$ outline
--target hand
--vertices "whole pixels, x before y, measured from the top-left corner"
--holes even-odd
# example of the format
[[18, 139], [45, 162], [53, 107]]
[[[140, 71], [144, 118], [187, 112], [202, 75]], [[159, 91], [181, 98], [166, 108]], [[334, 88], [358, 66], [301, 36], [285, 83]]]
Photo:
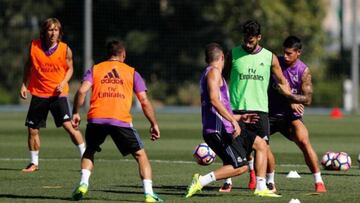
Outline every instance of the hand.
[[81, 118], [79, 113], [75, 113], [77, 114], [73, 114], [71, 122], [73, 127], [76, 129], [78, 129], [81, 121]]
[[25, 100], [27, 99], [27, 92], [28, 90], [26, 86], [24, 85], [26, 84], [22, 84], [20, 92], [20, 97]]
[[61, 82], [61, 83], [57, 85], [56, 90], [57, 93], [62, 93], [63, 90], [66, 84], [65, 82]]
[[160, 131], [158, 125], [154, 125], [150, 127], [150, 131], [151, 137], [150, 139], [153, 141], [154, 141], [160, 138]]
[[303, 104], [299, 104], [293, 103], [290, 105], [292, 110], [297, 113], [302, 115], [304, 112], [304, 106]]
[[234, 128], [234, 130], [232, 134], [234, 140], [237, 136], [239, 136], [241, 132], [241, 129], [237, 121], [235, 120], [231, 122]]
[[240, 122], [255, 124], [259, 119], [260, 118], [258, 114], [254, 113], [248, 113], [246, 114], [238, 115], [234, 115], [234, 117], [235, 117], [237, 121], [242, 121]]

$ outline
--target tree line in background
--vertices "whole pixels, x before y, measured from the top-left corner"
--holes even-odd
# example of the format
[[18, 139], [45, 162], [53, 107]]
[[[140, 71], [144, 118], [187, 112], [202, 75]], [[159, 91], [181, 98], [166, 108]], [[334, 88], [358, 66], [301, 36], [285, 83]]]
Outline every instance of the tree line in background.
[[[254, 0], [250, 1], [242, 0], [146, 0], [93, 0], [93, 58], [95, 63], [106, 59], [105, 45], [107, 40], [115, 38], [123, 40], [127, 47], [127, 63], [136, 68], [139, 73], [146, 79], [151, 97], [163, 104], [174, 105], [199, 105], [198, 79], [204, 66], [203, 47], [210, 42], [217, 42], [221, 44], [228, 50], [241, 43], [241, 35], [240, 24], [249, 19], [256, 19], [262, 26], [262, 45], [280, 55], [283, 39], [290, 34], [300, 36], [304, 44], [303, 60], [309, 65], [313, 73], [314, 92], [314, 106], [339, 106], [342, 102], [342, 91], [341, 80], [348, 75], [346, 71], [336, 69], [339, 59], [339, 53], [328, 54], [325, 49], [327, 41], [327, 36], [321, 25], [325, 15], [325, 1], [300, 0], [296, 1], [288, 0]], [[31, 39], [39, 37], [38, 28], [41, 21], [49, 17], [56, 17], [62, 22], [65, 35], [63, 39], [73, 50], [75, 71], [72, 81], [80, 80], [84, 71], [83, 63], [84, 9], [83, 1], [59, 0], [0, 0], [0, 86], [0, 104], [19, 103], [18, 94], [22, 78], [24, 62], [28, 54]]]

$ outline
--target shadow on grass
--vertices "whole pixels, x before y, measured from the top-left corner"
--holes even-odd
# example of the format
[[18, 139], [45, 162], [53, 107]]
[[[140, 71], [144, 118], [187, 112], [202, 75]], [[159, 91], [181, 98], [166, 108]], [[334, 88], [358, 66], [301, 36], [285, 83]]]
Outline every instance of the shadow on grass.
[[0, 194], [0, 198], [4, 198], [19, 199], [39, 199], [43, 200], [47, 199], [52, 200], [71, 200], [70, 196], [69, 198], [60, 197], [46, 196], [27, 195], [21, 195], [5, 194]]
[[[343, 171], [333, 171], [333, 173], [327, 172], [323, 172], [322, 170], [321, 175], [326, 176], [336, 176], [353, 177], [359, 177], [360, 175], [356, 174], [350, 174]], [[302, 172], [298, 174], [302, 175], [313, 175], [312, 173], [308, 172]], [[287, 172], [277, 172], [277, 174], [281, 174], [286, 175], [289, 173]]]
[[[60, 200], [73, 201], [72, 198], [68, 197], [67, 198], [63, 197], [45, 196], [26, 195], [22, 195], [4, 194], [0, 194], [0, 202], [2, 198], [3, 199], [8, 198], [16, 200], [17, 199], [23, 199], [20, 201], [31, 200], [35, 201], [38, 200], [49, 200], [51, 203], [51, 200]], [[131, 202], [142, 202], [144, 201], [127, 200], [123, 199], [119, 200], [109, 199], [110, 200], [95, 198], [93, 198], [86, 197], [81, 200], [90, 200], [103, 201], [101, 202], [108, 201], [112, 201]]]
[[17, 168], [0, 168], [0, 171], [21, 171], [21, 169]]

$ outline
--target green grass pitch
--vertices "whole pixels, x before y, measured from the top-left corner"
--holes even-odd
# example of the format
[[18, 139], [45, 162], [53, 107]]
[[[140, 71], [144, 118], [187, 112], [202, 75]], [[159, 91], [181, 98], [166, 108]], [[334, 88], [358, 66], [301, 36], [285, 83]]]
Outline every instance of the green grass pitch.
[[[344, 151], [350, 154], [353, 164], [352, 168], [346, 172], [321, 170], [328, 190], [327, 194], [314, 195], [313, 177], [304, 163], [302, 155], [297, 147], [279, 134], [271, 136], [271, 145], [277, 161], [277, 166], [275, 178], [279, 191], [284, 197], [275, 199], [256, 197], [247, 189], [248, 173], [233, 179], [234, 188], [231, 193], [223, 194], [217, 191], [221, 185], [222, 181], [211, 184], [200, 193], [189, 199], [184, 199], [184, 193], [193, 173], [197, 172], [204, 174], [220, 166], [221, 162], [217, 160], [211, 166], [199, 166], [193, 161], [192, 152], [196, 144], [202, 142], [200, 114], [158, 114], [158, 118], [162, 137], [159, 141], [151, 142], [148, 136], [148, 124], [142, 114], [135, 114], [134, 119], [134, 124], [141, 136], [152, 164], [154, 190], [167, 202], [289, 202], [292, 198], [296, 198], [303, 202], [360, 202], [360, 172], [356, 157], [360, 151], [360, 116], [347, 116], [340, 120], [333, 120], [326, 116], [305, 116], [305, 122], [309, 129], [312, 143], [320, 159], [323, 153], [329, 150], [336, 151]], [[21, 169], [28, 164], [27, 135], [24, 120], [26, 113], [0, 113], [0, 202], [64, 202], [71, 201], [70, 196], [74, 187], [79, 181], [79, 156], [78, 152], [63, 129], [56, 129], [49, 114], [48, 128], [41, 130], [40, 171], [29, 174], [22, 173]], [[142, 185], [138, 176], [136, 163], [131, 156], [123, 157], [117, 151], [109, 136], [103, 146], [103, 151], [96, 155], [95, 168], [91, 177], [89, 192], [81, 202], [140, 202], [144, 201]], [[291, 170], [296, 170], [301, 175], [301, 179], [287, 179], [286, 174]], [[85, 121], [81, 127], [83, 133], [85, 128]]]

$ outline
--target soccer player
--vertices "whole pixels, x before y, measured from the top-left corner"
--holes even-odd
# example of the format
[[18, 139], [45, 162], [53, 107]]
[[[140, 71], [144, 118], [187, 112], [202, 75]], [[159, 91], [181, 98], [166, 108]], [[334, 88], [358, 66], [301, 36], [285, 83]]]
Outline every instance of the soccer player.
[[[270, 76], [272, 71], [275, 78], [279, 81], [278, 85], [283, 94], [287, 97], [291, 96], [291, 92], [286, 80], [283, 75], [277, 57], [270, 51], [260, 46], [259, 43], [262, 37], [260, 24], [256, 21], [252, 20], [248, 20], [242, 27], [243, 35], [243, 44], [232, 49], [227, 58], [227, 69], [230, 69], [230, 82], [229, 86], [231, 106], [232, 106], [234, 114], [255, 113], [259, 115], [259, 120], [255, 124], [249, 123], [240, 123], [241, 128], [251, 130], [261, 137], [269, 144], [269, 133], [268, 106], [268, 96], [267, 91], [269, 84]], [[248, 186], [251, 190], [255, 189], [256, 181], [252, 158], [249, 157], [250, 180]], [[268, 167], [267, 171], [270, 176], [274, 174], [274, 160], [270, 147], [268, 147]], [[231, 180], [227, 179], [220, 191], [224, 191], [229, 192], [229, 187], [231, 190]]]
[[26, 172], [33, 172], [38, 170], [39, 162], [40, 138], [39, 133], [41, 128], [46, 127], [47, 116], [49, 111], [52, 113], [57, 127], [61, 126], [67, 131], [70, 136], [72, 141], [79, 149], [81, 157], [86, 148], [81, 134], [79, 130], [73, 128], [71, 121], [71, 115], [68, 98], [69, 91], [69, 87], [68, 83], [73, 73], [73, 65], [72, 52], [69, 46], [65, 43], [61, 41], [63, 33], [60, 21], [55, 18], [49, 18], [42, 23], [40, 33], [40, 38], [31, 42], [29, 58], [24, 68], [23, 81], [20, 92], [20, 97], [25, 100], [27, 97], [28, 90], [32, 96], [25, 124], [28, 128], [28, 146], [31, 157], [31, 161], [29, 165], [21, 171]]
[[223, 161], [223, 166], [214, 171], [202, 176], [198, 174], [194, 174], [192, 181], [186, 192], [186, 198], [190, 197], [201, 190], [205, 186], [215, 181], [230, 177], [237, 176], [247, 171], [247, 167], [246, 152], [254, 149], [257, 153], [256, 160], [257, 184], [254, 194], [258, 196], [269, 197], [280, 197], [280, 196], [268, 190], [266, 186], [265, 178], [266, 170], [267, 146], [264, 140], [252, 133], [245, 130], [241, 130], [237, 120], [245, 120], [249, 119], [248, 115], [237, 116], [237, 118], [232, 114], [229, 101], [228, 88], [226, 82], [222, 76], [222, 72], [224, 65], [224, 55], [221, 46], [215, 43], [212, 43], [206, 46], [205, 53], [207, 66], [201, 77], [200, 84], [203, 133], [203, 137], [205, 141]]
[[151, 124], [150, 128], [151, 140], [155, 141], [160, 138], [160, 131], [157, 122], [155, 112], [147, 96], [147, 89], [143, 80], [139, 73], [133, 68], [124, 63], [126, 55], [126, 51], [124, 46], [121, 41], [114, 40], [107, 43], [107, 48], [108, 60], [95, 65], [87, 71], [79, 88], [75, 96], [73, 112], [73, 126], [78, 127], [80, 123], [80, 118], [79, 109], [84, 103], [86, 92], [90, 90], [92, 91], [90, 103], [90, 108], [87, 115], [87, 124], [85, 137], [87, 146], [81, 162], [81, 179], [79, 184], [73, 192], [72, 196], [74, 200], [79, 200], [87, 193], [89, 184], [89, 178], [94, 165], [94, 154], [101, 151], [100, 145], [104, 142], [107, 135], [111, 136], [119, 151], [125, 156], [130, 154], [134, 157], [138, 164], [139, 173], [142, 180], [145, 194], [145, 202], [163, 202], [153, 190], [152, 183], [152, 169], [142, 142], [137, 131], [133, 128], [131, 110], [132, 101], [134, 92], [141, 105], [144, 114]]
[[[297, 36], [288, 36], [283, 43], [283, 56], [278, 57], [283, 73], [291, 87], [291, 90], [294, 96], [290, 103], [284, 96], [278, 93], [276, 80], [273, 77], [270, 81], [269, 96], [269, 109], [270, 131], [270, 135], [279, 132], [298, 146], [302, 152], [306, 163], [308, 167], [313, 174], [315, 182], [315, 192], [326, 192], [326, 188], [322, 179], [320, 169], [318, 163], [318, 158], [310, 142], [308, 131], [302, 120], [304, 109], [304, 105], [310, 105], [312, 100], [312, 95], [313, 91], [310, 70], [307, 65], [300, 60], [302, 49], [302, 42]], [[274, 179], [272, 179], [268, 184], [274, 184]]]

